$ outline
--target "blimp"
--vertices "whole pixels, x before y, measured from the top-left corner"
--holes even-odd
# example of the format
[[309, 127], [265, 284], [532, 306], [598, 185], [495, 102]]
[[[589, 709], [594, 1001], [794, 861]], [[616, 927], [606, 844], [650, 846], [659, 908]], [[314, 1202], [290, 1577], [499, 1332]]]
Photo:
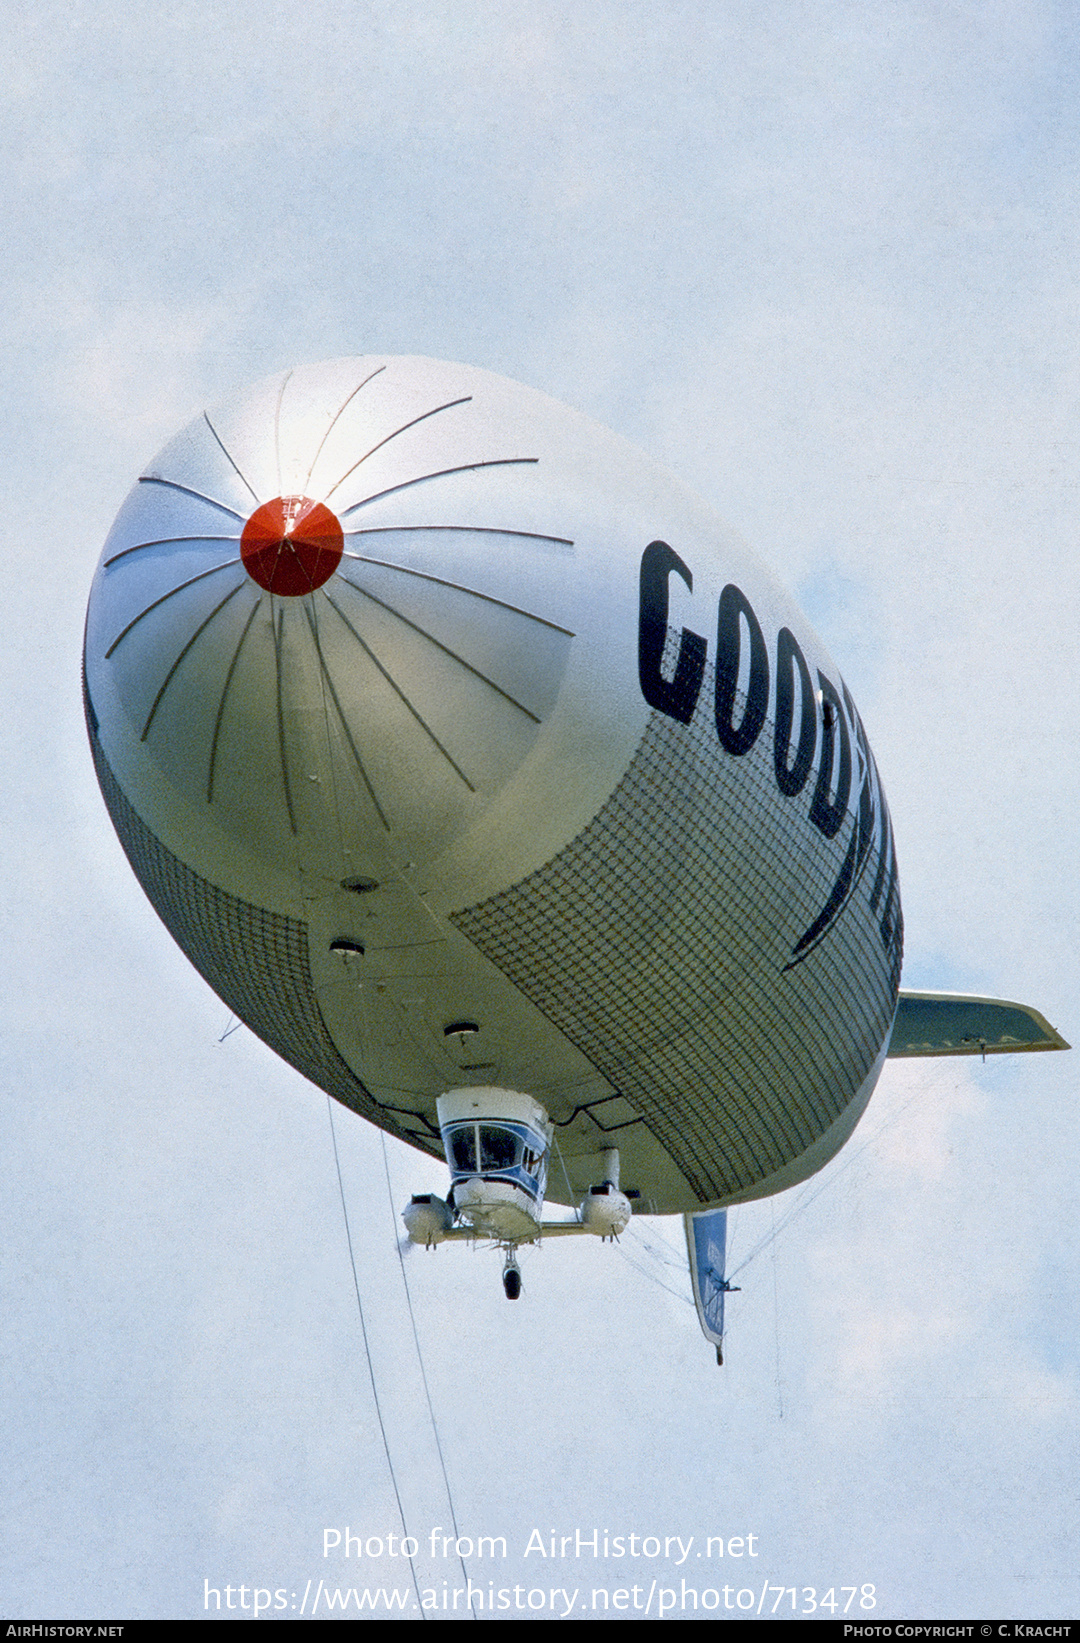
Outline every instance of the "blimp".
[[519, 1246], [552, 1236], [618, 1237], [634, 1214], [683, 1216], [699, 1320], [722, 1356], [726, 1209], [791, 1188], [822, 1168], [853, 1134], [888, 1056], [991, 1054], [1069, 1047], [1035, 1009], [1010, 1001], [900, 990], [903, 928], [895, 838], [877, 766], [851, 692], [811, 627], [753, 552], [689, 489], [624, 440], [538, 392], [479, 369], [421, 358], [365, 356], [283, 371], [196, 417], [139, 476], [106, 541], [89, 600], [84, 655], [85, 708], [98, 784], [130, 865], [171, 935], [236, 1018], [337, 1103], [448, 1167], [445, 1194], [417, 1193], [403, 1211], [409, 1239], [423, 1245], [478, 1238], [500, 1250], [506, 1295], [520, 1294]]

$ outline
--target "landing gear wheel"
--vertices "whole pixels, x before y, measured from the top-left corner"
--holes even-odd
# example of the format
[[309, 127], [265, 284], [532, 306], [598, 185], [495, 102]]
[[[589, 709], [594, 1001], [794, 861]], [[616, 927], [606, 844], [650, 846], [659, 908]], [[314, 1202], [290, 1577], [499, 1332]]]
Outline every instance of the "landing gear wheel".
[[507, 1300], [515, 1300], [520, 1296], [521, 1288], [521, 1271], [512, 1257], [507, 1263], [503, 1273], [503, 1285]]

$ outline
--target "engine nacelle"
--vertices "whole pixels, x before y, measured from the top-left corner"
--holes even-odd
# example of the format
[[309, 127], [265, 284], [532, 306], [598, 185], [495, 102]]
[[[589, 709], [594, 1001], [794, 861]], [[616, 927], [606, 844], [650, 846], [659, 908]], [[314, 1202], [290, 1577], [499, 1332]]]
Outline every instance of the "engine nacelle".
[[590, 1232], [602, 1238], [616, 1238], [624, 1231], [631, 1217], [632, 1211], [629, 1198], [608, 1180], [592, 1187], [589, 1194], [581, 1205], [579, 1213], [581, 1223]]
[[436, 1194], [415, 1194], [401, 1214], [411, 1242], [430, 1248], [443, 1241], [451, 1229], [453, 1222], [453, 1215], [448, 1204]]

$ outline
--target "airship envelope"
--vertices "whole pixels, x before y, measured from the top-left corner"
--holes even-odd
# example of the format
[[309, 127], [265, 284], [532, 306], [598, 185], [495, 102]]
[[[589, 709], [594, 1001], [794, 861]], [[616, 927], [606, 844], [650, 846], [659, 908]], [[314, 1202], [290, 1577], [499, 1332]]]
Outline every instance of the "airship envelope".
[[283, 373], [195, 419], [142, 473], [108, 538], [91, 598], [86, 645], [87, 703], [99, 776], [119, 835], [156, 909], [212, 987], [263, 1039], [342, 1102], [427, 1151], [441, 1153], [437, 1098], [470, 1086], [529, 1092], [551, 1118], [561, 1163], [548, 1172], [547, 1195], [569, 1201], [596, 1182], [603, 1152], [618, 1145], [624, 1183], [651, 1209], [688, 1211], [777, 1189], [816, 1168], [846, 1137], [873, 1084], [897, 1007], [901, 929], [891, 825], [864, 730], [838, 672], [799, 613], [744, 544], [690, 492], [621, 440], [538, 393], [478, 370], [421, 359], [358, 358]]
[[[89, 603], [85, 659], [86, 707], [98, 777], [116, 829], [143, 887], [174, 937], [225, 1003], [278, 1053], [342, 1104], [452, 1166], [449, 1199], [415, 1201], [420, 1242], [468, 1232], [511, 1246], [538, 1233], [543, 1196], [577, 1208], [577, 1226], [615, 1237], [634, 1209], [695, 1215], [782, 1189], [818, 1170], [850, 1134], [877, 1080], [897, 1014], [903, 929], [892, 827], [867, 735], [842, 677], [803, 617], [749, 549], [696, 496], [625, 442], [537, 392], [476, 369], [419, 358], [361, 357], [284, 372], [194, 419], [140, 475], [107, 540]], [[1060, 1046], [1036, 1011], [923, 994], [900, 1006], [898, 1054]]]

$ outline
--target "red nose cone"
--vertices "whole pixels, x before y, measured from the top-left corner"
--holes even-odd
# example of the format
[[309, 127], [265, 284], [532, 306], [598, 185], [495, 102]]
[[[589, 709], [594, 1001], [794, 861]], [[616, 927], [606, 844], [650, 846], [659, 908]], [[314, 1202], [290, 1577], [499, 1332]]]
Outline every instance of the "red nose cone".
[[248, 573], [260, 587], [276, 595], [290, 597], [306, 595], [323, 585], [335, 572], [343, 552], [343, 532], [338, 518], [324, 505], [303, 497], [289, 495], [262, 504], [248, 519], [241, 536], [241, 557]]

